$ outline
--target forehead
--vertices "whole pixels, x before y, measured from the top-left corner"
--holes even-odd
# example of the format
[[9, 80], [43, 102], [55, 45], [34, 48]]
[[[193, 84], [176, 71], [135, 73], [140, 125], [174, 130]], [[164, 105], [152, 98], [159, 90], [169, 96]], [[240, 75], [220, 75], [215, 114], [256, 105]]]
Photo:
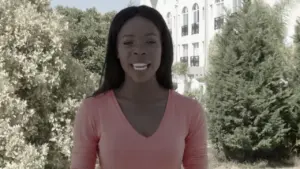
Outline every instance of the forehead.
[[153, 33], [159, 35], [159, 31], [155, 25], [149, 20], [145, 18], [138, 16], [136, 16], [126, 22], [121, 29], [119, 35], [121, 36], [126, 35], [141, 36], [146, 34]]

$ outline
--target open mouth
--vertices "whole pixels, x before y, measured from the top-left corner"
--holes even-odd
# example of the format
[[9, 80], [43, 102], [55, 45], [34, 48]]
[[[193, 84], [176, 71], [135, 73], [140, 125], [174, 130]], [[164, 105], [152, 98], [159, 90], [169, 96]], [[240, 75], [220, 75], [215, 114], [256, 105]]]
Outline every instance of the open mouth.
[[151, 64], [149, 63], [150, 64], [142, 63], [135, 63], [130, 65], [132, 66], [134, 70], [141, 71], [145, 70], [149, 68]]

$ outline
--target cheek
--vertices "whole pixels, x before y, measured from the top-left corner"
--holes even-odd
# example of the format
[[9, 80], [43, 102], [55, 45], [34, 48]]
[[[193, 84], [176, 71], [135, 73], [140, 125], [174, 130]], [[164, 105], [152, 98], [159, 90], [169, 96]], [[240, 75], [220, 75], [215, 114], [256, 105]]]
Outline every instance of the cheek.
[[124, 71], [126, 71], [128, 68], [128, 61], [124, 56], [120, 56], [119, 59], [121, 65]]
[[159, 65], [160, 67], [162, 57], [162, 53], [161, 49], [156, 49], [158, 50], [153, 50], [153, 52], [152, 56], [156, 56], [152, 59], [155, 59], [153, 60], [155, 64], [155, 66], [158, 70]]
[[[127, 67], [128, 63], [127, 57], [124, 52], [125, 51], [122, 51], [118, 50], [118, 59], [120, 63], [120, 64], [124, 71], [125, 70], [129, 68], [127, 68], [128, 66]], [[120, 55], [121, 52], [122, 55]]]

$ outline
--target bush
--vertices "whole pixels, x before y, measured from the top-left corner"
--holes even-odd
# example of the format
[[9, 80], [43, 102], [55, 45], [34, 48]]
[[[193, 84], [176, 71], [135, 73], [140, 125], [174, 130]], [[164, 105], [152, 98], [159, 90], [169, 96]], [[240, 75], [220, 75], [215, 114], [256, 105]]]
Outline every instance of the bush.
[[72, 143], [72, 124], [76, 109], [79, 103], [85, 95], [91, 93], [95, 88], [99, 77], [86, 70], [84, 66], [71, 56], [69, 52], [64, 50], [64, 36], [68, 29], [67, 25], [61, 23], [62, 17], [50, 8], [50, 4], [48, 0], [14, 0], [12, 1], [0, 1], [0, 116], [0, 168], [7, 169], [64, 169], [69, 167], [70, 154]]
[[289, 157], [296, 143], [297, 133], [299, 130], [299, 115], [294, 111], [296, 104], [290, 104], [290, 100], [293, 96], [293, 90], [290, 76], [287, 72], [288, 66], [285, 57], [286, 49], [283, 43], [285, 26], [283, 19], [283, 12], [285, 8], [279, 4], [273, 8], [260, 1], [245, 1], [242, 9], [235, 13], [226, 16], [226, 20], [221, 32], [215, 38], [213, 51], [210, 51], [210, 58], [209, 73], [207, 77], [207, 96], [206, 105], [208, 110], [210, 137], [213, 144], [218, 150], [224, 152], [227, 158], [242, 161], [251, 161], [259, 159], [278, 160]]

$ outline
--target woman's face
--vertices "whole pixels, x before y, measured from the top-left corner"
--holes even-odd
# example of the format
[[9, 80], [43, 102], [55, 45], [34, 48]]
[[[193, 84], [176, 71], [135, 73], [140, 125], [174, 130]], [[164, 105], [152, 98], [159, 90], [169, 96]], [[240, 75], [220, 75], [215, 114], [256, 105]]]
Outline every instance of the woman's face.
[[137, 16], [127, 21], [121, 29], [118, 35], [118, 40], [117, 44], [118, 56], [122, 67], [127, 77], [130, 77], [133, 81], [138, 82], [145, 82], [155, 77], [157, 71], [159, 67], [161, 62], [162, 48], [161, 42], [160, 33], [156, 26], [150, 21], [142, 17]]

